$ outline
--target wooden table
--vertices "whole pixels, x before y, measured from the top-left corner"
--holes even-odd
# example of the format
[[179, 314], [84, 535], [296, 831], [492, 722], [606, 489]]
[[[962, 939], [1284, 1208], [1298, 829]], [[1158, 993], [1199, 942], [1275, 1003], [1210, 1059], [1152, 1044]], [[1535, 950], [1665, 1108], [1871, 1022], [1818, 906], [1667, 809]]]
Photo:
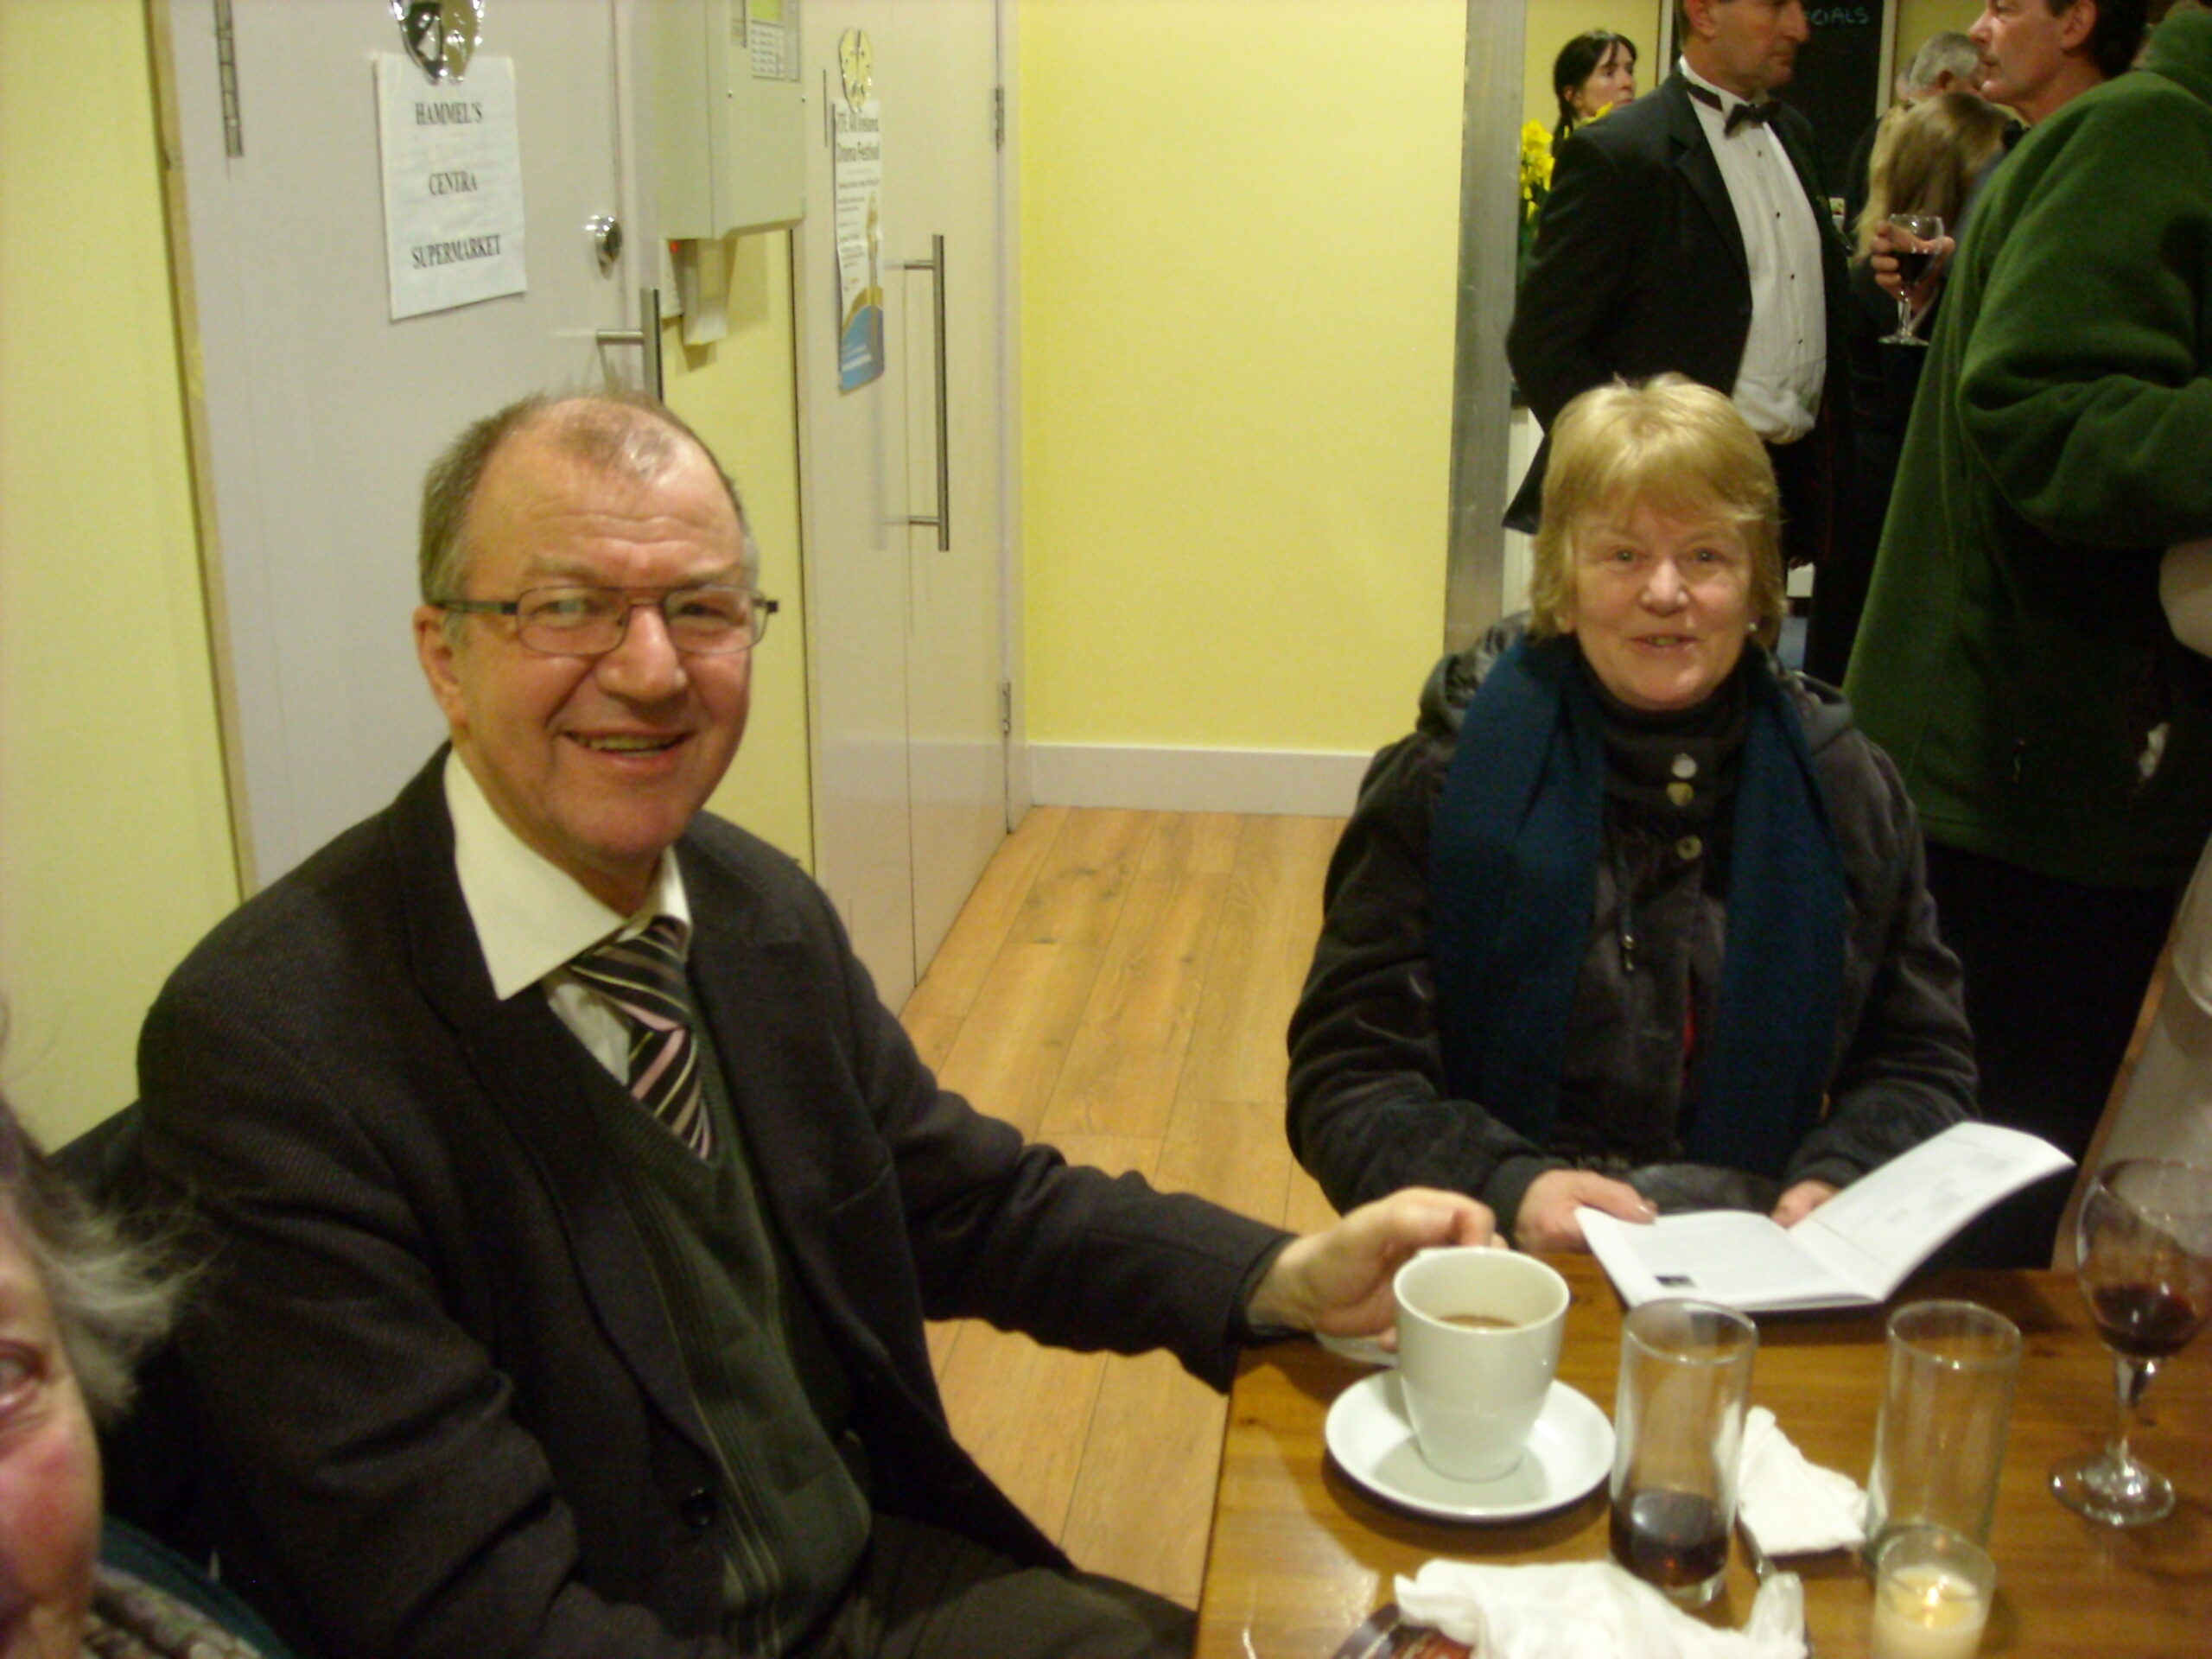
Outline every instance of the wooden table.
[[[1902, 1300], [1961, 1295], [2001, 1311], [2022, 1328], [2025, 1349], [1991, 1546], [1999, 1567], [1999, 1594], [1982, 1653], [2063, 1656], [2212, 1656], [2212, 1341], [2202, 1341], [2164, 1369], [2148, 1395], [2149, 1418], [2134, 1444], [2177, 1484], [2175, 1514], [2155, 1527], [2124, 1531], [2092, 1525], [2062, 1508], [2047, 1491], [2047, 1470], [2056, 1459], [2102, 1444], [2113, 1419], [2112, 1366], [2069, 1276], [2048, 1273], [1951, 1273], [1912, 1286]], [[1491, 1563], [1606, 1558], [1605, 1485], [1565, 1511], [1516, 1524], [1459, 1525], [1421, 1519], [1369, 1497], [1329, 1460], [1322, 1434], [1327, 1406], [1365, 1370], [1312, 1345], [1288, 1344], [1248, 1354], [1233, 1392], [1202, 1602], [1197, 1654], [1207, 1659], [1327, 1659], [1373, 1610], [1393, 1598], [1392, 1577], [1439, 1556]], [[1763, 1318], [1752, 1391], [1809, 1459], [1865, 1482], [1882, 1384], [1884, 1308], [1863, 1316]], [[1555, 1258], [1573, 1292], [1559, 1375], [1611, 1414], [1618, 1366], [1621, 1305], [1593, 1260]], [[1872, 1594], [1854, 1560], [1846, 1556], [1805, 1562], [1809, 1631], [1817, 1659], [1853, 1659], [1866, 1653]], [[1757, 1586], [1738, 1543], [1713, 1620], [1740, 1626]]]

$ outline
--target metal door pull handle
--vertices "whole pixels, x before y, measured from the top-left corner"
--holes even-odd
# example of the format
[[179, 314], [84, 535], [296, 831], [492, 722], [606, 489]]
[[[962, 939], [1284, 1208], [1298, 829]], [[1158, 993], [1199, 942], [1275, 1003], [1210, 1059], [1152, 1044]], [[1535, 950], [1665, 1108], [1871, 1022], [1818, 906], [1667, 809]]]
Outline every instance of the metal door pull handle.
[[925, 270], [933, 273], [935, 362], [936, 490], [938, 508], [934, 516], [910, 516], [906, 521], [911, 526], [933, 526], [937, 531], [938, 551], [950, 551], [949, 375], [944, 270], [944, 237], [940, 233], [932, 237], [932, 255], [928, 260], [903, 262], [900, 268], [908, 271]]

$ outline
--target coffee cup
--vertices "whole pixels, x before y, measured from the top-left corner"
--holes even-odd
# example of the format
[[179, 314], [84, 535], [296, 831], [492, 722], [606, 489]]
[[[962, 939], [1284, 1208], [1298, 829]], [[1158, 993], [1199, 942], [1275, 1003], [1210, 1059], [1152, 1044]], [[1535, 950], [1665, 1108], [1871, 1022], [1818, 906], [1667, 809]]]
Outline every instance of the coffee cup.
[[1425, 1250], [1401, 1268], [1394, 1281], [1401, 1389], [1419, 1449], [1431, 1468], [1452, 1479], [1481, 1481], [1499, 1478], [1516, 1466], [1543, 1407], [1556, 1370], [1570, 1294], [1559, 1273], [1533, 1257], [1497, 1249], [1466, 1247]]

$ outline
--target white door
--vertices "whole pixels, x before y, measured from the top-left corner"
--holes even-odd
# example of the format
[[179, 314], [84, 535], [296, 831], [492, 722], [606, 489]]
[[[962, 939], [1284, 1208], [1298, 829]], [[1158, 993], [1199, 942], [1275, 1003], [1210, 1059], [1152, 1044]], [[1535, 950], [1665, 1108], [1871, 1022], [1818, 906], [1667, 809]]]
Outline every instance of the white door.
[[[242, 788], [250, 884], [261, 886], [391, 797], [443, 734], [410, 646], [417, 499], [425, 465], [467, 423], [526, 392], [639, 383], [641, 349], [597, 343], [599, 332], [637, 327], [641, 283], [632, 270], [651, 228], [635, 222], [625, 188], [627, 0], [542, 0], [486, 6], [478, 57], [512, 60], [519, 130], [527, 292], [393, 322], [388, 306], [374, 58], [404, 49], [388, 0], [169, 0], [170, 74], [181, 130], [192, 315], [202, 372], [215, 565], [210, 575], [234, 786]], [[603, 215], [626, 226], [626, 251], [604, 261], [591, 222]]]
[[919, 976], [1006, 830], [1006, 750], [1002, 727], [1004, 300], [999, 153], [995, 118], [1000, 34], [997, 0], [813, 0], [804, 14], [810, 96], [843, 99], [837, 45], [848, 29], [865, 30], [883, 140], [881, 218], [886, 370], [880, 380], [841, 391], [835, 321], [838, 315], [829, 123], [813, 132], [800, 263], [810, 656], [817, 720], [816, 843], [819, 870], [887, 1000], [896, 1007]]

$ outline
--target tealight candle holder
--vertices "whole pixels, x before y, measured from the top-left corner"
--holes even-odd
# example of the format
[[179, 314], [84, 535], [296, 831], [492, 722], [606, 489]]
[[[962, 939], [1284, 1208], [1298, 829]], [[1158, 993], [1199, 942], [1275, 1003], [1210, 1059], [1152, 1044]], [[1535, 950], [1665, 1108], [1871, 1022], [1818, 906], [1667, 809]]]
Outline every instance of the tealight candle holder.
[[1872, 1644], [1872, 1659], [1972, 1659], [1978, 1650], [1993, 1600], [1996, 1571], [1988, 1554], [1956, 1532], [1943, 1528], [1919, 1527], [1899, 1529], [1882, 1544], [1876, 1559]]

